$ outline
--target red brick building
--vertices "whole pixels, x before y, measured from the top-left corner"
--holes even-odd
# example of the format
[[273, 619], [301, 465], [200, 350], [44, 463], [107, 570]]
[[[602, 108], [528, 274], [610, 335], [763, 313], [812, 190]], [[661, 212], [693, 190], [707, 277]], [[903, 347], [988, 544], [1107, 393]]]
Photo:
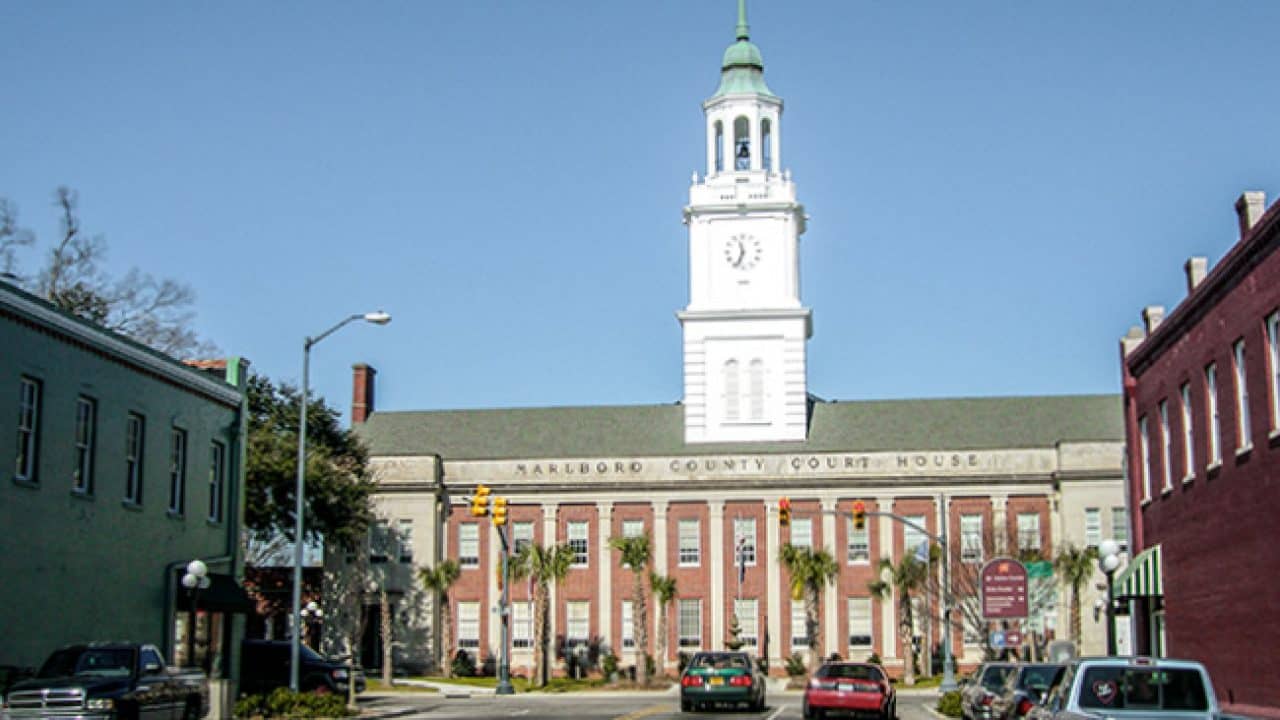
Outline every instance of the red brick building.
[[1249, 192], [1236, 202], [1241, 239], [1209, 273], [1202, 257], [1187, 261], [1188, 296], [1166, 317], [1161, 306], [1145, 309], [1146, 331], [1135, 327], [1122, 342], [1129, 488], [1135, 558], [1118, 577], [1117, 595], [1131, 603], [1136, 651], [1201, 660], [1211, 669], [1222, 702], [1237, 713], [1280, 718], [1280, 686], [1273, 667], [1258, 661], [1280, 644], [1280, 565], [1273, 512], [1280, 498], [1280, 231], [1280, 207], [1266, 211], [1263, 193]]

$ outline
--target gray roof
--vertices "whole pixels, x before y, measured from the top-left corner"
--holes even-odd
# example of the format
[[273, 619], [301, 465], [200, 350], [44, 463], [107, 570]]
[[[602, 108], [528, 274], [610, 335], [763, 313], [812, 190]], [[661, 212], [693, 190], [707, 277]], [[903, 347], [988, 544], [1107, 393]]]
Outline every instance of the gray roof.
[[755, 452], [865, 452], [928, 449], [960, 450], [1050, 448], [1063, 441], [1123, 441], [1122, 403], [1119, 395], [1062, 396], [887, 400], [842, 402], [814, 401], [808, 441], [796, 442], [685, 444], [683, 437], [683, 407], [678, 404], [656, 405], [377, 412], [355, 428], [375, 456], [400, 455], [438, 455], [447, 460], [496, 460], [608, 456], [639, 457]]

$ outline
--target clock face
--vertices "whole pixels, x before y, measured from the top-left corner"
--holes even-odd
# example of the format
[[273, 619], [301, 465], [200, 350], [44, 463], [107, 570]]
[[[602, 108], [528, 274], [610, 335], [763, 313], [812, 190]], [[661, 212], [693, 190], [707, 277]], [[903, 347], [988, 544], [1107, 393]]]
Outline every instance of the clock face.
[[729, 238], [725, 245], [725, 257], [730, 266], [742, 270], [750, 270], [760, 261], [762, 248], [759, 240], [747, 234], [738, 234]]

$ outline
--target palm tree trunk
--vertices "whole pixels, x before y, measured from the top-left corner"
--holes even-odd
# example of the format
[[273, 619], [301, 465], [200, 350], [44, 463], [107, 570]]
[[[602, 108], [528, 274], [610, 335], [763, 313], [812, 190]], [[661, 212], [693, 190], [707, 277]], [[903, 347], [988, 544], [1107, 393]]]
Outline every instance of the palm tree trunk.
[[658, 652], [657, 665], [657, 672], [665, 676], [667, 667], [667, 640], [669, 635], [668, 628], [668, 615], [667, 604], [664, 604], [660, 611], [659, 636], [657, 640], [657, 648]]
[[805, 605], [806, 631], [810, 653], [809, 662], [809, 668], [810, 676], [814, 674], [822, 662], [821, 641], [819, 637], [818, 606], [818, 597], [816, 588], [807, 588], [805, 595]]
[[643, 575], [638, 568], [634, 568], [633, 625], [633, 635], [637, 657], [637, 676], [641, 686], [646, 686], [650, 683], [646, 658], [648, 650], [647, 623], [647, 617], [645, 601]]
[[1071, 637], [1078, 650], [1081, 648], [1082, 634], [1082, 625], [1080, 601], [1080, 585], [1073, 585], [1071, 599]]
[[440, 594], [442, 616], [441, 643], [443, 656], [442, 668], [444, 677], [448, 678], [452, 677], [452, 661], [453, 657], [452, 638], [452, 619], [451, 604], [447, 594]]
[[914, 626], [910, 594], [903, 592], [900, 606], [902, 615], [901, 632], [904, 649], [905, 664], [903, 678], [904, 685], [912, 687], [915, 683], [915, 675], [914, 671], [915, 659], [915, 653], [913, 641]]
[[535, 650], [534, 687], [540, 688], [545, 686], [547, 682], [546, 674], [547, 668], [547, 643], [546, 632], [548, 613], [548, 594], [546, 585], [541, 582], [536, 584], [535, 595]]

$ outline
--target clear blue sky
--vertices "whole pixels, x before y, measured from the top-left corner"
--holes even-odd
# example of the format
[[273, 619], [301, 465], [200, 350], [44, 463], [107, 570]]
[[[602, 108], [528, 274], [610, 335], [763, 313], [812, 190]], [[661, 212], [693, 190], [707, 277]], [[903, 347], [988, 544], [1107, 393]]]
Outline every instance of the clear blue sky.
[[[687, 235], [680, 221], [691, 171], [704, 169], [701, 102], [713, 92], [736, 18], [734, 0], [375, 2], [0, 2], [0, 194], [18, 204], [25, 224], [47, 240], [57, 231], [51, 196], [59, 183], [79, 189], [85, 229], [107, 237], [115, 272], [134, 266], [193, 285], [201, 333], [275, 379], [299, 380], [302, 340], [353, 312], [384, 308], [396, 318], [389, 327], [349, 326], [313, 351], [313, 387], [346, 412], [352, 362], [377, 366], [382, 410], [674, 402], [682, 396], [680, 330], [673, 314], [687, 303]], [[1174, 306], [1184, 295], [1181, 264], [1194, 253], [1216, 262], [1237, 238], [1231, 202], [1245, 188], [1280, 193], [1280, 93], [1276, 93], [1278, 2], [1020, 2], [751, 0], [750, 20], [772, 90], [784, 98], [783, 155], [812, 218], [802, 242], [802, 299], [815, 310], [808, 379], [812, 393], [838, 399], [1117, 392], [1119, 338], [1149, 302]]]

